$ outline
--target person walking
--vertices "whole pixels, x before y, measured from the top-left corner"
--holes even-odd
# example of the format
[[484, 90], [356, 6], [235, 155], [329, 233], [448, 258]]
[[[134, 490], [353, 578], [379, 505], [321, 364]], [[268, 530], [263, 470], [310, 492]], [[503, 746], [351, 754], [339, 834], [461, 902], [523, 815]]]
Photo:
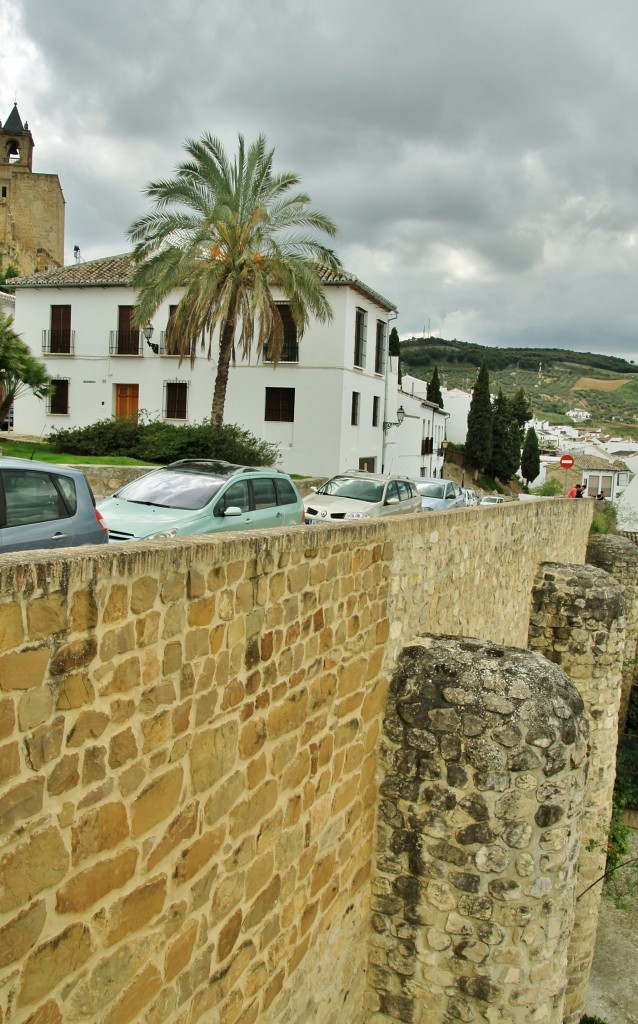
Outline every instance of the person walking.
[[566, 497], [569, 498], [583, 498], [584, 485], [580, 484], [576, 484], [567, 492]]

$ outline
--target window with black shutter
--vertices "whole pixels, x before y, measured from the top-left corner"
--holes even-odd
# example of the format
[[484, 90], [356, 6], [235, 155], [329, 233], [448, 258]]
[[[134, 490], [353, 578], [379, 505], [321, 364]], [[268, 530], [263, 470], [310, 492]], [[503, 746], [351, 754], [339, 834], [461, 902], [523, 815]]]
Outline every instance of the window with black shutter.
[[71, 353], [71, 305], [51, 305], [49, 346], [48, 350], [52, 353]]
[[367, 312], [361, 308], [356, 308], [355, 327], [354, 365], [359, 368], [365, 368], [366, 356], [367, 320]]
[[375, 373], [382, 375], [385, 371], [386, 333], [387, 325], [384, 321], [377, 321], [376, 328], [375, 363]]
[[69, 410], [69, 378], [55, 378], [52, 380], [53, 390], [48, 399], [48, 411], [52, 414], [68, 414]]
[[164, 384], [164, 415], [166, 419], [176, 419], [185, 420], [187, 417], [187, 405], [188, 383], [183, 381], [166, 381]]
[[294, 422], [295, 400], [295, 388], [283, 388], [265, 387], [265, 420], [279, 422]]
[[[283, 345], [278, 358], [280, 362], [291, 362], [295, 363], [299, 361], [299, 347], [297, 329], [290, 308], [288, 304], [279, 303], [276, 307], [281, 318], [283, 329]], [[264, 361], [272, 361], [272, 355], [269, 351], [269, 345], [267, 342], [264, 352]]]
[[360, 399], [360, 393], [356, 392], [352, 392], [351, 419], [351, 425], [358, 425], [359, 421]]

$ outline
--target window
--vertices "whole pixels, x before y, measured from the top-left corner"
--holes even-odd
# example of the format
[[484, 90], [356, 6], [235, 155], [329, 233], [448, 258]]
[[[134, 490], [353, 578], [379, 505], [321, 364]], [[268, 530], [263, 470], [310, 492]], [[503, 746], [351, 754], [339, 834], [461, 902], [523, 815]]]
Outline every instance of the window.
[[187, 382], [177, 380], [164, 382], [164, 417], [167, 419], [178, 419], [185, 420], [187, 417], [187, 406], [188, 384]]
[[277, 500], [273, 478], [255, 478], [250, 481], [253, 493], [255, 510], [258, 510], [277, 506]]
[[[169, 351], [166, 342], [166, 337], [167, 331], [165, 330], [160, 332], [160, 355], [165, 355], [178, 356], [179, 352], [172, 349]], [[170, 304], [169, 308], [167, 328], [178, 307], [174, 304]]]
[[43, 350], [55, 354], [68, 354], [72, 352], [71, 309], [71, 305], [50, 305], [50, 330], [47, 336], [45, 331]]
[[360, 394], [357, 392], [353, 392], [352, 395], [351, 418], [351, 425], [359, 425]]
[[383, 374], [385, 370], [386, 337], [387, 323], [378, 320], [376, 326], [375, 366], [375, 373], [379, 374]]
[[388, 484], [385, 495], [384, 503], [387, 504], [391, 501], [398, 503], [399, 501], [399, 492], [398, 485], [397, 481], [392, 481]]
[[267, 387], [265, 390], [265, 421], [288, 422], [294, 422], [295, 398], [295, 388], [273, 388]]
[[55, 474], [36, 473], [22, 470], [4, 469], [2, 475], [6, 506], [6, 526], [10, 527], [50, 521], [73, 516], [77, 510], [77, 496], [74, 482], [66, 478], [62, 487], [62, 479]]
[[52, 382], [54, 389], [48, 398], [48, 406], [47, 411], [52, 414], [68, 414], [69, 410], [69, 378], [53, 378]]
[[380, 400], [378, 396], [373, 396], [372, 421], [372, 426], [376, 428], [379, 424]]
[[355, 329], [354, 362], [355, 367], [365, 368], [366, 354], [367, 322], [367, 312], [360, 308], [356, 308]]
[[284, 478], [275, 478], [274, 482], [277, 495], [277, 504], [280, 505], [296, 504], [298, 499], [294, 489], [290, 481]]
[[248, 485], [247, 481], [243, 480], [232, 483], [220, 498], [215, 507], [215, 516], [223, 516], [227, 508], [232, 507], [239, 507], [243, 513], [249, 512], [250, 508]]
[[133, 326], [133, 306], [118, 306], [118, 331], [112, 332], [110, 354], [125, 355], [142, 355], [141, 338], [141, 332]]
[[6, 186], [2, 186], [1, 192], [2, 198], [6, 198], [7, 196], [7, 188]]
[[[289, 305], [280, 303], [276, 305], [283, 325], [283, 345], [279, 355], [279, 361], [284, 362], [298, 362], [299, 358], [299, 347], [297, 333], [297, 329]], [[272, 361], [269, 352], [269, 346], [267, 342], [264, 352], [264, 361]]]

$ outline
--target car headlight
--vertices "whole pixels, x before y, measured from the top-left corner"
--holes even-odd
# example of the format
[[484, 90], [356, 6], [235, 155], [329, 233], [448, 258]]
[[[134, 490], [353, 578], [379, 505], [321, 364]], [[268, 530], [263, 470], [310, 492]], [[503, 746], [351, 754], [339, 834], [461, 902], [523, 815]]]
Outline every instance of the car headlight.
[[173, 528], [157, 532], [150, 535], [146, 538], [147, 540], [164, 539], [171, 539], [175, 537], [178, 532], [177, 528]]

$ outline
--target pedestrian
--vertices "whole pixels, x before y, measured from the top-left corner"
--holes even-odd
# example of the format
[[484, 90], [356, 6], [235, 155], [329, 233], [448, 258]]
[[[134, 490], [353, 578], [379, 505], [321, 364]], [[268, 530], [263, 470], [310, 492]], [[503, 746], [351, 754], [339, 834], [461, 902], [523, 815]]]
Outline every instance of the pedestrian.
[[569, 498], [583, 498], [584, 484], [576, 484], [567, 492], [566, 497]]

